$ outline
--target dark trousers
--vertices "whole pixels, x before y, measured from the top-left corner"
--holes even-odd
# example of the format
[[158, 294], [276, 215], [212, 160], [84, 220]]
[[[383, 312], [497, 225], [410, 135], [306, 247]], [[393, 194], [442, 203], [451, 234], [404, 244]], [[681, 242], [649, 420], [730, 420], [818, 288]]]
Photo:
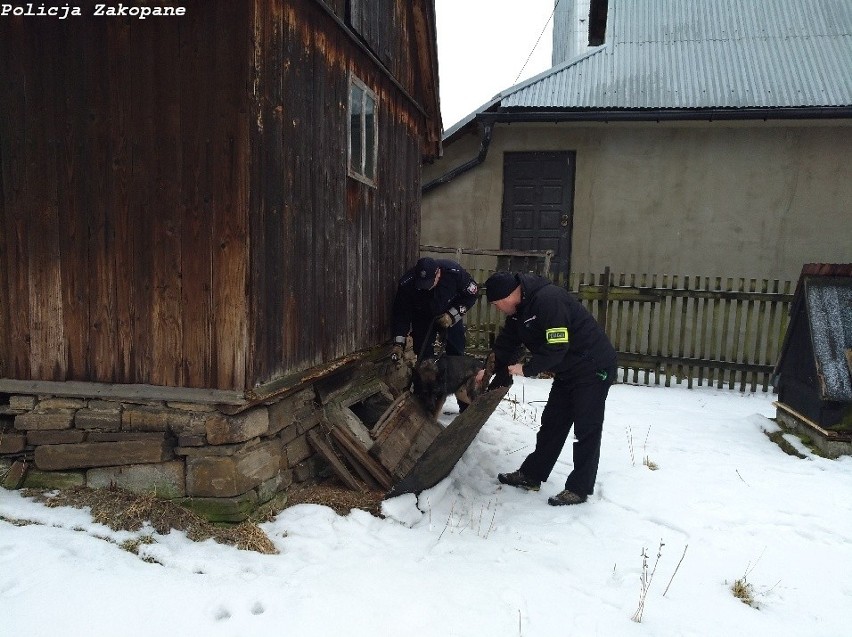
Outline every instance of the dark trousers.
[[[412, 336], [414, 352], [419, 357], [418, 361], [434, 357], [434, 344], [439, 330], [438, 326], [432, 323], [432, 318], [424, 320], [418, 319], [413, 322], [412, 329]], [[463, 321], [460, 321], [446, 330], [445, 343], [445, 354], [450, 355], [463, 355], [465, 351], [466, 341]], [[424, 342], [428, 336], [428, 340], [424, 349]]]
[[577, 441], [573, 446], [573, 469], [566, 481], [565, 488], [579, 495], [592, 495], [598, 468], [606, 398], [611, 384], [615, 381], [616, 367], [605, 370], [607, 377], [603, 380], [597, 372], [570, 379], [555, 378], [541, 420], [541, 427], [538, 433], [535, 450], [525, 460], [519, 469], [527, 476], [543, 482], [547, 480], [561, 452], [573, 424]]

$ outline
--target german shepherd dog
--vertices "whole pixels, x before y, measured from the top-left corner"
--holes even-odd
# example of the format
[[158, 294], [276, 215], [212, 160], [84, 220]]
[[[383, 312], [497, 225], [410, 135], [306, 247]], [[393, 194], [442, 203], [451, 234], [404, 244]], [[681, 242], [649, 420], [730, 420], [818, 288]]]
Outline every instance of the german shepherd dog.
[[413, 379], [414, 394], [430, 415], [437, 419], [440, 414], [447, 396], [454, 393], [462, 410], [485, 391], [490, 375], [487, 369], [481, 385], [476, 382], [476, 375], [490, 362], [493, 370], [493, 356], [484, 364], [477, 358], [467, 355], [443, 355], [435, 359], [427, 359], [414, 366]]

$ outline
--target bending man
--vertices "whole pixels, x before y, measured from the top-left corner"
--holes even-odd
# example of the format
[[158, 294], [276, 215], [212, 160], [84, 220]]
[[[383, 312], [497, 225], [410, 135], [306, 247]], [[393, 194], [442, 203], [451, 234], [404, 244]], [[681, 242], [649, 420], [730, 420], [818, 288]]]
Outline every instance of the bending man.
[[[573, 449], [574, 466], [565, 483], [565, 489], [547, 500], [550, 505], [570, 505], [585, 502], [593, 492], [599, 462], [605, 401], [616, 374], [616, 353], [609, 340], [592, 315], [566, 290], [537, 275], [497, 271], [485, 283], [487, 300], [508, 317], [493, 346], [495, 358], [495, 384], [511, 383], [511, 375], [534, 377], [545, 371], [552, 372], [555, 377], [542, 417], [535, 448], [516, 471], [498, 475], [499, 482], [526, 490], [538, 491], [542, 481], [548, 480], [573, 425], [576, 439]], [[524, 345], [532, 357], [524, 364], [519, 363]]]

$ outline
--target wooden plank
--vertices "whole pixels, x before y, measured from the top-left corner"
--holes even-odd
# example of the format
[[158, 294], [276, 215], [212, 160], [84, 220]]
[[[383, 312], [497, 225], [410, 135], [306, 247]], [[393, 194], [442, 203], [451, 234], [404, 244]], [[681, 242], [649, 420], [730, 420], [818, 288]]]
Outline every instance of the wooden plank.
[[[743, 290], [699, 290], [673, 289], [669, 287], [645, 286], [639, 286], [635, 288], [614, 286], [606, 294], [604, 285], [591, 283], [581, 285], [577, 294], [580, 299], [589, 301], [600, 300], [605, 296], [612, 300], [631, 300], [646, 302], [660, 302], [663, 297], [711, 299], [766, 301], [776, 300], [773, 293], [750, 292]], [[792, 301], [793, 294], [786, 294], [782, 300], [787, 301]]]
[[[656, 331], [657, 336], [656, 345], [656, 352], [658, 357], [663, 357], [665, 348], [664, 327], [667, 307], [670, 302], [670, 296], [666, 295], [662, 299], [659, 310], [659, 315], [657, 320]], [[662, 275], [661, 280], [661, 287], [666, 288], [668, 284], [668, 275]], [[661, 370], [657, 369], [655, 376], [655, 384], [660, 385]]]
[[443, 427], [427, 414], [418, 400], [409, 394], [403, 394], [403, 399], [385, 411], [389, 416], [369, 453], [376, 458], [387, 471], [398, 478], [402, 477], [418, 459], [435, 438], [441, 433]]
[[852, 442], [852, 433], [832, 431], [824, 429], [815, 422], [802, 414], [788, 405], [779, 401], [773, 401], [773, 406], [784, 411], [793, 416], [803, 424], [817, 432], [828, 440], [843, 442]]
[[331, 430], [332, 434], [337, 442], [353, 456], [355, 460], [363, 466], [377, 481], [383, 489], [388, 489], [393, 485], [393, 480], [384, 467], [371, 457], [363, 448], [350, 432], [339, 426], [332, 425]]
[[190, 387], [204, 387], [212, 384], [213, 372], [212, 292], [211, 288], [213, 244], [212, 227], [214, 186], [213, 181], [211, 133], [219, 123], [214, 114], [215, 100], [207, 99], [198, 86], [211, 87], [215, 85], [219, 71], [215, 60], [208, 57], [209, 44], [216, 40], [216, 24], [214, 11], [204, 11], [195, 16], [194, 28], [180, 31], [180, 151], [182, 159], [180, 170], [181, 191], [180, 208], [182, 267], [183, 274], [180, 288], [182, 313], [180, 317], [184, 354], [182, 363], [184, 383]]
[[[112, 255], [102, 257], [102, 266], [106, 269], [114, 269], [115, 292], [114, 325], [116, 346], [113, 352], [103, 351], [104, 341], [97, 344], [99, 349], [89, 354], [95, 357], [91, 367], [103, 371], [112, 364], [114, 375], [111, 380], [117, 383], [129, 383], [137, 380], [135, 373], [138, 353], [134, 347], [134, 329], [139, 305], [145, 301], [137, 297], [134, 281], [136, 234], [139, 230], [130, 215], [131, 209], [130, 200], [132, 185], [131, 111], [136, 108], [131, 97], [131, 75], [124, 71], [132, 65], [130, 58], [130, 21], [110, 21], [106, 45], [111, 52], [106, 62], [106, 71], [109, 77], [106, 109], [108, 142], [110, 149], [110, 164], [107, 170], [108, 189], [104, 201], [110, 211], [114, 230]], [[95, 311], [104, 311], [105, 305]]]
[[411, 437], [405, 439], [406, 445], [399, 445], [404, 451], [391, 473], [396, 480], [403, 479], [419, 461], [437, 437], [444, 429], [436, 425], [436, 429], [426, 426], [421, 426], [413, 430], [406, 431]]
[[393, 427], [394, 419], [404, 405], [404, 404], [411, 395], [409, 392], [404, 392], [396, 398], [376, 422], [371, 432], [371, 437], [379, 444], [384, 443]]
[[[676, 297], [672, 295], [669, 299], [668, 306], [668, 314], [666, 318], [666, 335], [664, 352], [670, 357], [674, 354], [674, 333]], [[670, 388], [673, 368], [668, 362], [665, 366], [665, 386]], [[672, 275], [672, 289], [677, 288], [678, 282], [678, 275]]]
[[619, 365], [635, 365], [641, 368], [648, 368], [652, 369], [662, 367], [666, 368], [696, 366], [702, 365], [714, 370], [736, 372], [744, 372], [755, 371], [759, 373], [771, 373], [773, 367], [769, 365], [759, 365], [728, 361], [717, 361], [706, 359], [697, 359], [685, 357], [648, 355], [644, 354], [633, 354], [618, 352]]
[[[755, 353], [757, 349], [755, 345], [755, 337], [753, 337], [755, 305], [757, 303], [751, 300], [746, 300], [744, 336], [743, 343], [743, 362], [748, 363], [757, 362]], [[744, 374], [742, 380], [742, 384], [741, 388], [744, 392], [750, 376], [751, 379], [751, 391], [755, 391], [757, 374]], [[756, 279], [750, 279], [749, 287], [750, 291], [754, 292], [756, 288]]]
[[598, 321], [608, 334], [611, 334], [610, 319], [610, 304], [609, 297], [612, 286], [612, 275], [608, 265], [601, 277], [600, 283], [604, 288], [604, 295], [599, 305], [599, 316]]
[[[743, 300], [737, 299], [734, 303], [735, 312], [734, 313], [734, 322], [732, 334], [733, 340], [731, 351], [731, 359], [738, 362], [742, 362], [741, 339], [741, 330], [743, 310]], [[736, 385], [739, 378], [742, 390], [742, 375], [738, 373], [733, 373], [730, 381], [731, 385]], [[744, 292], [745, 282], [745, 278], [739, 278], [739, 290]]]
[[329, 465], [340, 480], [349, 488], [353, 490], [360, 491], [364, 490], [361, 484], [348, 470], [343, 462], [339, 459], [329, 443], [325, 441], [319, 433], [317, 433], [317, 427], [307, 432], [306, 436], [309, 443], [314, 449]]
[[215, 347], [211, 384], [218, 389], [244, 390], [252, 384], [247, 383], [248, 327], [248, 230], [250, 147], [249, 141], [250, 119], [244, 114], [250, 110], [246, 78], [250, 77], [249, 64], [252, 57], [247, 48], [252, 13], [239, 3], [216, 3], [218, 25], [213, 54], [218, 72], [211, 99], [215, 100], [219, 124], [210, 132], [214, 194], [211, 224], [214, 243], [212, 260], [213, 340]]
[[173, 62], [179, 58], [179, 19], [158, 24], [156, 30], [158, 41], [155, 58], [149, 62], [154, 66], [154, 85], [146, 88], [154, 93], [154, 105], [159, 129], [156, 134], [156, 165], [153, 171], [160, 201], [150, 207], [154, 217], [152, 225], [153, 238], [156, 251], [152, 259], [153, 292], [152, 325], [152, 355], [156, 370], [150, 381], [160, 385], [185, 386], [183, 327], [182, 316], [184, 312], [182, 287], [183, 271], [181, 200], [181, 174], [180, 65]]
[[470, 445], [484, 424], [494, 411], [508, 390], [507, 386], [487, 392], [480, 396], [461, 414], [446, 427], [425, 451], [407, 475], [395, 484], [389, 495], [396, 496], [406, 493], [416, 493], [434, 486], [449, 474], [452, 469]]
[[[698, 344], [698, 328], [699, 306], [700, 300], [696, 297], [692, 297], [691, 311], [692, 320], [690, 330], [690, 342], [688, 355], [691, 359], [697, 356]], [[689, 368], [689, 388], [692, 388], [693, 373], [700, 378], [701, 368], [699, 367], [696, 369]], [[700, 288], [700, 276], [694, 276], [695, 286]]]
[[27, 186], [27, 168], [31, 136], [39, 133], [30, 127], [38, 125], [31, 111], [31, 105], [39, 103], [31, 82], [26, 81], [29, 64], [40, 66], [33, 53], [33, 46], [40, 37], [38, 33], [27, 36], [25, 29], [15, 29], [13, 37], [0, 37], [0, 64], [7, 82], [0, 94], [0, 154], [2, 158], [2, 171], [3, 223], [0, 237], [3, 247], [0, 251], [0, 275], [5, 281], [0, 304], [4, 329], [0, 329], [0, 341], [5, 347], [0, 363], [6, 374], [24, 378], [30, 377], [30, 365], [28, 348], [30, 317], [29, 294], [29, 259], [27, 238], [31, 224], [29, 212], [31, 194]]
[[117, 400], [159, 400], [208, 404], [241, 405], [245, 403], [242, 393], [224, 390], [172, 387], [141, 384], [112, 384], [77, 381], [48, 381], [7, 379], [0, 379], [0, 392], [19, 394], [48, 394], [58, 396], [99, 398]]
[[[655, 320], [656, 305], [652, 303], [649, 306], [649, 313], [647, 337], [647, 347], [645, 351], [647, 353], [653, 352], [656, 342], [657, 342], [654, 337], [654, 329], [656, 325]], [[655, 273], [651, 278], [651, 285], [656, 287], [657, 276]], [[650, 373], [646, 371], [646, 384], [650, 384]], [[654, 378], [657, 379], [657, 374], [655, 370]]]
[[[88, 350], [97, 350], [99, 343], [90, 327], [94, 324], [106, 334], [111, 326], [98, 312], [100, 304], [108, 304], [110, 299], [109, 272], [101, 272], [101, 277], [91, 276], [105, 250], [105, 236], [110, 226], [105, 222], [106, 206], [92, 205], [91, 193], [106, 193], [105, 175], [107, 161], [100, 160], [109, 154], [105, 136], [97, 133], [103, 121], [105, 102], [103, 95], [106, 83], [102, 81], [103, 66], [85, 62], [99, 58], [106, 23], [102, 21], [82, 21], [79, 31], [69, 38], [67, 30], [61, 30], [61, 51], [78, 37], [83, 49], [82, 55], [61, 55], [63, 69], [59, 78], [61, 89], [58, 96], [57, 114], [66, 133], [56, 141], [59, 161], [58, 180], [58, 202], [62, 286], [62, 315], [67, 346], [67, 367], [63, 379], [94, 380], [88, 359]], [[111, 375], [96, 380], [113, 380]], [[89, 317], [91, 311], [97, 318]]]
[[[686, 329], [688, 314], [688, 298], [684, 297], [679, 300], [680, 306], [679, 318], [677, 330], [677, 336], [678, 344], [677, 351], [679, 357], [685, 357], [686, 335]], [[692, 387], [691, 374], [691, 368], [687, 368], [686, 375], [689, 389]], [[689, 276], [684, 276], [683, 290], [689, 290]], [[683, 367], [678, 367], [678, 383], [680, 383], [684, 373]]]
[[[651, 321], [654, 305], [653, 303], [646, 303], [641, 306], [640, 315], [641, 319], [637, 329], [637, 335], [640, 340], [637, 351], [649, 351], [651, 344], [651, 334], [650, 329]], [[649, 379], [649, 373], [647, 369], [644, 372], [644, 383], [648, 385]], [[647, 274], [642, 273], [641, 285], [645, 286], [647, 282]], [[638, 382], [639, 372], [637, 368], [634, 377], [634, 382]], [[648, 329], [644, 325], [646, 316], [648, 320]]]
[[[623, 316], [625, 308], [625, 304], [620, 300], [613, 300], [611, 303], [614, 325], [612, 333], [614, 340], [614, 345], [617, 350], [623, 349], [622, 341], [623, 333]], [[619, 280], [619, 285], [623, 287], [625, 283], [625, 274], [621, 272]]]
[[33, 58], [43, 71], [32, 79], [33, 105], [39, 105], [25, 115], [22, 124], [33, 129], [28, 131], [28, 150], [31, 154], [26, 160], [24, 188], [31, 198], [29, 211], [30, 223], [26, 239], [27, 245], [29, 280], [28, 298], [30, 319], [28, 348], [32, 378], [43, 380], [59, 380], [64, 378], [67, 367], [67, 344], [63, 323], [59, 204], [57, 188], [59, 173], [55, 141], [65, 137], [66, 131], [60, 129], [59, 115], [61, 102], [65, 96], [60, 96], [62, 67], [49, 61], [60, 58], [59, 44], [61, 29], [60, 25], [40, 25], [50, 30], [39, 36]]
[[337, 450], [345, 459], [349, 464], [350, 467], [357, 473], [360, 478], [367, 486], [371, 490], [377, 491], [383, 489], [379, 483], [357, 460], [346, 448], [338, 447]]

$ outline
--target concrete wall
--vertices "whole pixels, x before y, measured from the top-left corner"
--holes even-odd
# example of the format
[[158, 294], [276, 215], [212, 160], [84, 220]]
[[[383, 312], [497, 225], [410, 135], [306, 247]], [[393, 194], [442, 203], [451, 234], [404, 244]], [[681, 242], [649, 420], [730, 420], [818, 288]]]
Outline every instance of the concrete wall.
[[[422, 244], [486, 248], [500, 248], [503, 152], [514, 151], [576, 150], [576, 174], [571, 263], [571, 272], [601, 272], [606, 265], [616, 272], [797, 279], [804, 262], [849, 262], [852, 258], [852, 165], [848, 158], [852, 142], [852, 121], [797, 122], [756, 122], [527, 124], [497, 125], [485, 163], [424, 195], [422, 213]], [[474, 133], [446, 146], [444, 158], [424, 171], [424, 184], [477, 155], [480, 139]]]

